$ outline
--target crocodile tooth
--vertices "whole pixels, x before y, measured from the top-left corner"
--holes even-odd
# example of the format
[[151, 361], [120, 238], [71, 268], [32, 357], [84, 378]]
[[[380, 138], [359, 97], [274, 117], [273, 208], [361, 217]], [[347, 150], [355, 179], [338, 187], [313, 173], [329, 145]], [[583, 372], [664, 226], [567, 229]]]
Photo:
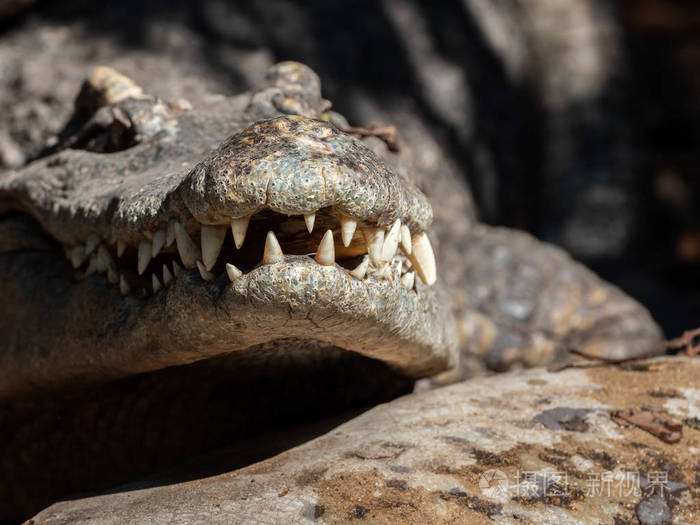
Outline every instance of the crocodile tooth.
[[202, 260], [206, 269], [211, 270], [216, 263], [223, 244], [227, 229], [226, 226], [216, 225], [201, 225], [201, 244]]
[[391, 268], [391, 269], [395, 275], [400, 277], [402, 274], [403, 266], [403, 262], [400, 260], [396, 259], [392, 259], [391, 263], [387, 266]]
[[130, 287], [128, 283], [123, 275], [121, 275], [119, 279], [119, 283], [120, 291], [122, 295], [128, 295], [130, 291]]
[[173, 276], [166, 264], [163, 264], [163, 283], [166, 287], [170, 286], [170, 285], [173, 280]]
[[152, 241], [152, 257], [155, 258], [160, 252], [165, 244], [166, 236], [165, 232], [163, 230], [159, 230], [154, 233]]
[[366, 254], [361, 262], [355, 269], [350, 272], [350, 274], [357, 278], [361, 280], [365, 278], [369, 264], [369, 258]]
[[400, 233], [401, 222], [398, 218], [392, 225], [388, 233], [386, 234], [382, 249], [382, 253], [381, 258], [383, 262], [389, 262], [394, 256], [398, 248]]
[[152, 249], [152, 245], [151, 241], [143, 239], [140, 243], [138, 248], [138, 252], [137, 271], [139, 275], [142, 275], [147, 267], [151, 259]]
[[234, 242], [237, 249], [240, 249], [243, 244], [245, 239], [248, 226], [250, 220], [250, 216], [245, 217], [236, 218], [231, 221], [231, 228], [234, 239]]
[[172, 246], [175, 241], [175, 230], [174, 226], [177, 221], [175, 219], [171, 219], [168, 224], [168, 226], [166, 232], [166, 246], [168, 247]]
[[388, 279], [390, 274], [390, 265], [387, 264], [383, 264], [382, 266], [375, 270], [370, 272], [371, 275], [377, 279]]
[[284, 261], [283, 253], [276, 237], [272, 231], [269, 231], [267, 234], [262, 264], [270, 264]]
[[109, 266], [112, 262], [111, 256], [109, 254], [107, 248], [103, 245], [99, 245], [97, 252], [97, 257], [96, 262], [97, 270], [100, 274], [106, 272]]
[[173, 270], [173, 274], [175, 278], [177, 278], [183, 270], [181, 266], [175, 261], [172, 262]]
[[308, 214], [304, 214], [304, 219], [307, 229], [309, 233], [312, 233], [314, 226], [316, 214], [314, 213], [310, 213]]
[[176, 221], [174, 227], [177, 248], [181, 259], [185, 268], [191, 269], [196, 267], [196, 263], [200, 256], [200, 251], [189, 235], [180, 223]]
[[232, 282], [238, 279], [242, 274], [241, 270], [238, 269], [235, 265], [228, 263], [225, 264], [227, 274], [231, 282]]
[[117, 257], [121, 257], [126, 249], [127, 245], [125, 241], [120, 239], [118, 240], [117, 241]]
[[113, 264], [110, 264], [107, 268], [107, 278], [109, 283], [114, 284], [118, 283], [119, 281], [119, 276], [115, 269]]
[[345, 217], [341, 217], [340, 221], [341, 223], [341, 232], [342, 242], [345, 247], [348, 247], [352, 241], [357, 225], [357, 221], [351, 218]]
[[401, 278], [402, 285], [407, 289], [410, 290], [413, 288], [415, 280], [415, 273], [411, 271], [403, 275]]
[[153, 273], [152, 276], [152, 284], [153, 292], [154, 294], [161, 290], [162, 289], [162, 285], [155, 273]]
[[214, 274], [208, 271], [205, 266], [200, 260], [196, 261], [196, 265], [203, 280], [207, 281], [211, 281], [215, 277]]
[[411, 254], [412, 248], [411, 234], [409, 229], [407, 225], [402, 224], [400, 230], [400, 243], [401, 247], [405, 254]]
[[69, 256], [71, 263], [74, 268], [78, 268], [85, 262], [87, 255], [85, 252], [85, 246], [80, 245], [73, 247], [70, 251]]
[[384, 241], [384, 230], [380, 228], [367, 228], [363, 229], [363, 233], [371, 262], [376, 265], [380, 265], [381, 257]]
[[85, 250], [86, 255], [90, 255], [100, 243], [100, 237], [95, 233], [91, 233], [88, 238], [86, 243]]
[[407, 256], [418, 274], [425, 284], [430, 285], [434, 284], [436, 280], [436, 265], [434, 253], [430, 242], [426, 234], [423, 232], [412, 237], [412, 253]]
[[334, 264], [335, 260], [335, 254], [332, 230], [327, 230], [319, 244], [315, 257], [314, 256], [315, 261], [322, 265], [329, 266]]

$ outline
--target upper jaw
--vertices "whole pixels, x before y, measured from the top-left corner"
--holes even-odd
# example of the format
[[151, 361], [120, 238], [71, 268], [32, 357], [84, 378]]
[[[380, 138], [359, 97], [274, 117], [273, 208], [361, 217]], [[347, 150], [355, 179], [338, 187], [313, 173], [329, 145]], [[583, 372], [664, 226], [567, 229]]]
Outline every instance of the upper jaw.
[[233, 217], [248, 216], [264, 208], [288, 215], [312, 213], [323, 208], [334, 207], [341, 215], [387, 228], [398, 218], [414, 232], [425, 231], [432, 221], [432, 210], [425, 196], [410, 182], [388, 169], [382, 161], [359, 141], [325, 122], [297, 116], [286, 116], [256, 123], [225, 141], [211, 157], [196, 167], [180, 189], [185, 204], [196, 220], [202, 223], [221, 223]]

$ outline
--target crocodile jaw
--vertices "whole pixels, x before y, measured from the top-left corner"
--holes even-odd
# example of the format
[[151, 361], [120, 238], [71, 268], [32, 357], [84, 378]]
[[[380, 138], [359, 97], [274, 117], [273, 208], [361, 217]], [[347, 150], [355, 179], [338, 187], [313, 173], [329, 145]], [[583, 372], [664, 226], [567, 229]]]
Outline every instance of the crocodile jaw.
[[[57, 213], [49, 199], [37, 198], [36, 172], [50, 168], [48, 162], [29, 171], [25, 187], [20, 176], [10, 184], [21, 211], [34, 217], [56, 242], [54, 252], [65, 251], [68, 261], [54, 253], [48, 266], [45, 252], [14, 253], [6, 248], [1, 270], [12, 300], [3, 320], [12, 336], [0, 355], [0, 365], [8, 372], [0, 385], [0, 394], [10, 395], [31, 390], [80, 386], [196, 361], [272, 342], [292, 355], [299, 339], [326, 343], [384, 361], [403, 374], [419, 377], [435, 373], [453, 364], [456, 346], [447, 306], [431, 286], [437, 275], [427, 262], [433, 256], [424, 231], [433, 215], [425, 198], [410, 183], [390, 171], [364, 146], [327, 124], [299, 117], [286, 117], [245, 128], [190, 171], [172, 178], [161, 194], [149, 194], [148, 180], [139, 181], [148, 197], [131, 192], [114, 206], [115, 187], [103, 180], [101, 193], [85, 200], [81, 182], [95, 188], [96, 178], [72, 181], [76, 199], [70, 213]], [[232, 265], [211, 250], [211, 232], [232, 225], [236, 254], [251, 253], [262, 264]], [[325, 181], [324, 191], [311, 199], [297, 182], [314, 168]], [[252, 220], [242, 249], [234, 225], [242, 216]], [[172, 282], [160, 270], [164, 256], [186, 268], [171, 266]], [[303, 219], [310, 233], [305, 241], [292, 226]], [[283, 232], [263, 234], [269, 224], [281, 226]], [[247, 154], [230, 155], [248, 141]], [[125, 244], [127, 260], [131, 251], [131, 263], [119, 260]], [[46, 277], [46, 286], [37, 286], [37, 273]], [[309, 225], [309, 216], [315, 216], [316, 230]], [[115, 184], [134, 183], [123, 178]]]

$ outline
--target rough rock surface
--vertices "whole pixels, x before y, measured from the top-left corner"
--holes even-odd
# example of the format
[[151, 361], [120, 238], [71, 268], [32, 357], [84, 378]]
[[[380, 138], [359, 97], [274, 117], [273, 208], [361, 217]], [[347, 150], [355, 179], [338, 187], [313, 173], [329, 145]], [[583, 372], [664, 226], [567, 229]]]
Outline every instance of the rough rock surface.
[[[422, 394], [414, 394], [377, 407], [321, 437], [269, 459], [231, 473], [181, 484], [156, 486], [57, 503], [29, 521], [35, 525], [75, 523], [91, 524], [122, 523], [351, 523], [643, 523], [697, 523], [700, 518], [700, 430], [697, 425], [700, 414], [700, 362], [697, 358], [660, 358], [616, 367], [594, 365], [554, 373], [539, 369], [472, 380]], [[610, 417], [611, 411], [626, 408], [651, 410], [682, 424], [680, 440], [670, 445], [641, 428], [621, 426]]]

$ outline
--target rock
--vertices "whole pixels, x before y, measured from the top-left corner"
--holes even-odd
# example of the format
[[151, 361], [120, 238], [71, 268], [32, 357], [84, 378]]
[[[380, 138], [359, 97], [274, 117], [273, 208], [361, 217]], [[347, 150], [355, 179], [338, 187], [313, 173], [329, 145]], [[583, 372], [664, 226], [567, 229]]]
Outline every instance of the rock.
[[[32, 524], [113, 523], [116, 515], [121, 523], [252, 523], [508, 523], [632, 523], [699, 522], [700, 429], [684, 424], [680, 441], [672, 445], [635, 426], [621, 426], [612, 419], [610, 411], [644, 407], [677, 421], [690, 420], [700, 414], [700, 360], [686, 357], [667, 357], [621, 366], [588, 366], [554, 373], [540, 369], [476, 379], [432, 391], [410, 395], [375, 408], [323, 436], [264, 461], [233, 472], [191, 482], [132, 490], [57, 503], [35, 517]], [[675, 392], [671, 397], [655, 395], [660, 385]]]

